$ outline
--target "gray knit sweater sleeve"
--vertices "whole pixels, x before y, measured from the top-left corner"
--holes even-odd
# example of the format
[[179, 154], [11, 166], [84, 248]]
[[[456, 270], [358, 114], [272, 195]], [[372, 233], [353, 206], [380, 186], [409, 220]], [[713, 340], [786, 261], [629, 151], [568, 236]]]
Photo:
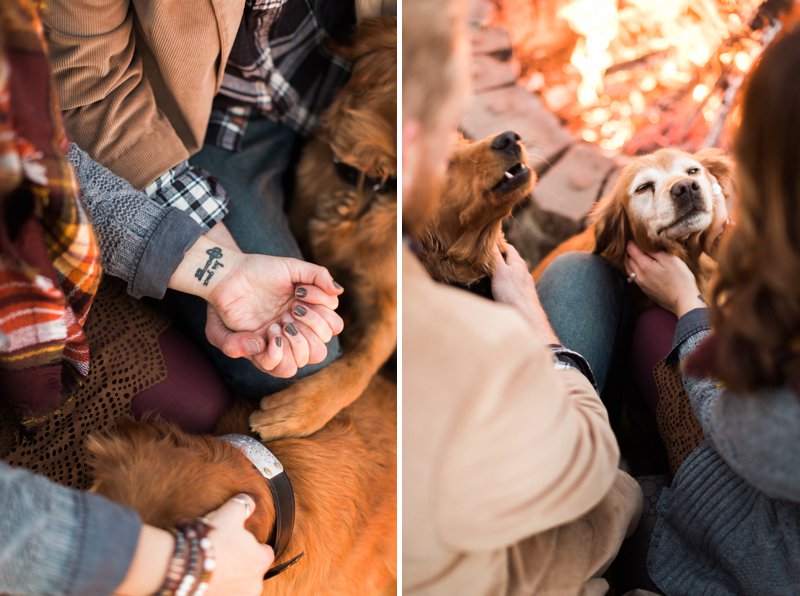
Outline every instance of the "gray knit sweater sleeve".
[[0, 461], [0, 593], [55, 596], [70, 595], [90, 596], [111, 594], [122, 581], [133, 558], [142, 524], [136, 512], [89, 493], [66, 488], [25, 470], [12, 468]]
[[161, 299], [164, 295], [170, 278], [183, 258], [186, 250], [197, 240], [203, 229], [187, 214], [179, 209], [163, 206], [148, 198], [145, 193], [136, 189], [126, 181], [92, 159], [75, 144], [70, 144], [67, 156], [75, 171], [81, 190], [82, 198], [90, 214], [101, 251], [101, 260], [106, 272], [127, 282], [129, 293], [136, 298], [147, 296]]
[[[761, 390], [753, 393], [739, 394], [722, 388], [712, 380], [684, 376], [684, 386], [707, 438], [714, 448], [732, 469], [752, 486], [772, 498], [800, 502], [800, 476], [797, 472], [797, 463], [800, 459], [800, 398], [788, 387]], [[675, 353], [681, 361], [688, 357], [708, 334], [707, 326], [700, 317], [695, 316], [693, 321], [679, 321], [675, 335]]]

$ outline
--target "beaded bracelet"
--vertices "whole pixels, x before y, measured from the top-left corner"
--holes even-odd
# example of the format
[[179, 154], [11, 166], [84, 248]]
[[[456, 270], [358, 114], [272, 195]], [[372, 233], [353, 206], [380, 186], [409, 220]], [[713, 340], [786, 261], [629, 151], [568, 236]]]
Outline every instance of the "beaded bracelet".
[[185, 559], [188, 545], [183, 534], [175, 530], [171, 531], [175, 541], [175, 546], [165, 579], [158, 593], [159, 596], [171, 596], [175, 593], [185, 572], [186, 567], [186, 563]]
[[199, 518], [190, 523], [179, 526], [172, 531], [175, 541], [175, 547], [164, 582], [158, 592], [158, 596], [202, 596], [206, 591], [216, 564], [212, 541], [207, 536], [212, 527], [204, 518]]

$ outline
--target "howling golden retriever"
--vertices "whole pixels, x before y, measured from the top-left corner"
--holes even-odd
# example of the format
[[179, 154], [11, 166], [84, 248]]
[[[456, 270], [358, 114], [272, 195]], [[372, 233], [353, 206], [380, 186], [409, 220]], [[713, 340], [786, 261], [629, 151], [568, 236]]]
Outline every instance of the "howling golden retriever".
[[473, 289], [493, 274], [493, 247], [505, 245], [501, 222], [512, 213], [513, 208], [529, 197], [536, 178], [535, 174], [528, 166], [527, 152], [518, 135], [511, 130], [474, 142], [460, 139], [451, 154], [446, 184], [437, 207], [419, 238], [418, 248], [419, 258], [431, 276], [438, 281]]
[[534, 276], [536, 280], [557, 255], [572, 251], [593, 252], [602, 256], [613, 266], [623, 272], [627, 242], [632, 241], [645, 252], [667, 251], [683, 259], [695, 275], [701, 290], [705, 288], [713, 268], [713, 261], [703, 250], [706, 232], [713, 221], [714, 201], [729, 195], [733, 176], [733, 162], [718, 149], [706, 149], [694, 154], [675, 149], [667, 148], [635, 159], [623, 169], [613, 190], [595, 206], [590, 216], [591, 225], [581, 233], [568, 239], [551, 252], [535, 269]]

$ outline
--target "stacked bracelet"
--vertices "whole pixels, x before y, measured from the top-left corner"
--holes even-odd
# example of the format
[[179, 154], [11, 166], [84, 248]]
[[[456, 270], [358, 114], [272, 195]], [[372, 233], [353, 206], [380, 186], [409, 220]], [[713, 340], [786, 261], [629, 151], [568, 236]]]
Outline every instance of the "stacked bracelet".
[[175, 541], [175, 547], [164, 582], [158, 592], [158, 596], [202, 596], [206, 591], [216, 564], [216, 560], [212, 542], [207, 536], [212, 528], [204, 518], [199, 518], [190, 523], [179, 526], [172, 531]]

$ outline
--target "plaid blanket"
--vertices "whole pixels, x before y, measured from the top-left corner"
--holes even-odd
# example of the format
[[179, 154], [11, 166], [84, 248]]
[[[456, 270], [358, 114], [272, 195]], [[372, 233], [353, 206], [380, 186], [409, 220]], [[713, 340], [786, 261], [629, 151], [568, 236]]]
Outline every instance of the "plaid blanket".
[[36, 8], [30, 0], [7, 0], [0, 12], [0, 203], [0, 396], [30, 422], [59, 406], [73, 382], [87, 375], [89, 368], [89, 351], [83, 327], [101, 275], [98, 249], [88, 216], [80, 200], [77, 184], [66, 158], [67, 140], [47, 60], [42, 28]]

